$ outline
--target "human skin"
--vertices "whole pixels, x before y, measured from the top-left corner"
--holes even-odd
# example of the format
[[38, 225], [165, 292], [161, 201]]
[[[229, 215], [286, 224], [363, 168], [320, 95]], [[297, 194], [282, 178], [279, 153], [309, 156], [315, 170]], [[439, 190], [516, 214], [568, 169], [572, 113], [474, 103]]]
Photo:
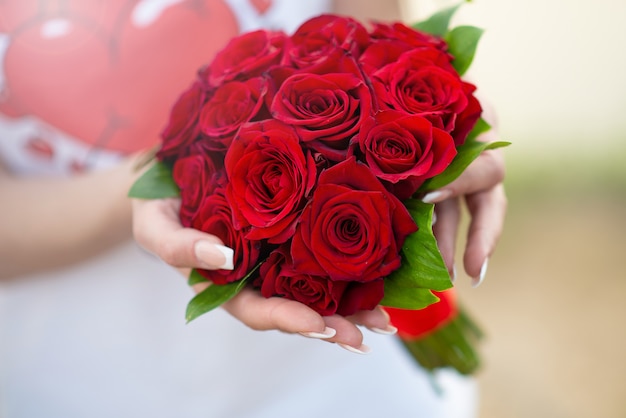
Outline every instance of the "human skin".
[[111, 169], [91, 172], [70, 177], [55, 178], [49, 177], [19, 177], [13, 175], [0, 163], [0, 194], [3, 198], [0, 219], [0, 279], [16, 278], [23, 275], [66, 266], [88, 259], [131, 238], [131, 205], [126, 196], [128, 189], [137, 175], [134, 170], [135, 158], [130, 157]]

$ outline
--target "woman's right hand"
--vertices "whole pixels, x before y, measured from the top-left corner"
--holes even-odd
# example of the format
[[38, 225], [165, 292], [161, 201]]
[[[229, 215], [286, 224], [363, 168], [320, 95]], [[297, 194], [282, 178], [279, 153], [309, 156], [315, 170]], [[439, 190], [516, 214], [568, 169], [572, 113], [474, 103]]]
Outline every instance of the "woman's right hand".
[[[363, 342], [363, 335], [357, 325], [363, 325], [375, 331], [385, 333], [394, 333], [395, 329], [390, 326], [388, 316], [380, 307], [370, 311], [362, 311], [347, 318], [338, 315], [322, 316], [302, 303], [278, 297], [266, 298], [253, 288], [245, 288], [235, 297], [221, 306], [230, 314], [254, 330], [278, 330], [337, 343], [347, 350], [359, 353], [366, 353], [370, 350]], [[181, 226], [178, 215], [181, 199], [133, 200], [133, 231], [136, 241], [147, 250], [158, 256], [168, 264], [178, 269], [184, 276], [188, 276], [192, 268], [215, 269], [232, 268], [232, 250], [225, 247], [220, 239], [213, 235]], [[198, 284], [194, 286], [194, 292], [202, 292], [209, 284]]]

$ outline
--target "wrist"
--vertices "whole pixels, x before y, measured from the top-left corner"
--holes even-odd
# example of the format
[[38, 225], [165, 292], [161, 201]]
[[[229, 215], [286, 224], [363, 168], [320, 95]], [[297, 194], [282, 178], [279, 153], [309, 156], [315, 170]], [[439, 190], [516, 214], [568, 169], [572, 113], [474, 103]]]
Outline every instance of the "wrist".
[[139, 177], [141, 170], [137, 169], [137, 163], [139, 159], [139, 155], [134, 155], [126, 158], [116, 166], [110, 170], [106, 170], [98, 174], [106, 186], [105, 188], [108, 196], [106, 200], [110, 205], [107, 218], [103, 224], [106, 229], [102, 232], [114, 241], [118, 241], [131, 238], [132, 222], [132, 210], [130, 198], [128, 196], [128, 192], [135, 180]]

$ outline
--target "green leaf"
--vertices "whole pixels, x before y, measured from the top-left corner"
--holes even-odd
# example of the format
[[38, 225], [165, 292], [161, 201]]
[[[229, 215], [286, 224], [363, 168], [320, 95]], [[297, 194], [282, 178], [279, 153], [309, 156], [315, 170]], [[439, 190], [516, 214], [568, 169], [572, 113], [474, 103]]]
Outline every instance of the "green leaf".
[[469, 133], [466, 139], [466, 142], [476, 140], [477, 137], [483, 133], [487, 132], [491, 129], [491, 125], [488, 123], [481, 117], [478, 120], [471, 131]]
[[511, 142], [499, 141], [488, 143], [468, 139], [466, 143], [457, 148], [457, 154], [452, 163], [448, 166], [444, 172], [428, 180], [420, 187], [419, 192], [426, 192], [438, 189], [454, 181], [484, 150], [495, 149], [510, 145]]
[[448, 50], [454, 58], [452, 62], [454, 67], [460, 75], [464, 74], [470, 66], [473, 60], [480, 37], [482, 36], [483, 30], [479, 28], [471, 26], [460, 26], [451, 30], [445, 35], [445, 39], [448, 44]]
[[409, 273], [410, 281], [405, 284], [414, 287], [423, 287], [439, 291], [446, 290], [452, 286], [449, 274], [439, 250], [437, 243], [432, 231], [432, 220], [434, 205], [425, 203], [418, 199], [408, 199], [404, 204], [419, 227], [418, 231], [410, 235], [405, 241], [402, 251], [405, 259], [403, 264], [405, 268], [398, 269], [400, 275]]
[[202, 283], [206, 283], [210, 281], [209, 280], [200, 274], [196, 269], [192, 269], [188, 281], [188, 285], [191, 286]]
[[186, 312], [186, 320], [189, 322], [198, 317], [218, 307], [236, 295], [242, 290], [246, 283], [245, 279], [241, 279], [241, 280], [223, 285], [218, 285], [212, 284], [203, 291], [195, 296], [188, 304]]
[[462, 3], [456, 5], [442, 10], [434, 14], [426, 20], [417, 23], [413, 25], [413, 28], [436, 36], [443, 37], [447, 33], [449, 25], [451, 19]]
[[402, 266], [385, 279], [385, 293], [380, 305], [408, 309], [421, 309], [439, 300], [432, 294], [431, 290], [441, 291], [448, 289], [452, 286], [449, 274], [438, 248], [436, 240], [432, 232], [432, 217], [434, 205], [425, 203], [417, 199], [408, 199], [404, 204], [419, 227], [418, 231], [412, 234], [406, 239], [402, 249]]
[[157, 160], [140, 178], [136, 180], [129, 191], [128, 196], [132, 198], [147, 199], [155, 199], [175, 197], [179, 196], [180, 192], [172, 177], [172, 171], [167, 165]]
[[385, 282], [385, 294], [383, 300], [379, 303], [383, 306], [405, 309], [423, 309], [430, 305], [439, 301], [439, 298], [434, 295], [431, 290], [423, 288], [416, 288], [395, 286], [389, 287]]
[[480, 366], [480, 357], [477, 346], [484, 334], [462, 307], [459, 307], [458, 315], [441, 327], [428, 334], [416, 339], [401, 340], [405, 346], [421, 366], [427, 370], [433, 371], [440, 368], [454, 368], [460, 373], [466, 375], [474, 373]]
[[[245, 286], [249, 280], [258, 269], [262, 263], [258, 263], [245, 277], [238, 281], [222, 285], [218, 285], [212, 284], [203, 291], [195, 296], [188, 304], [186, 312], [186, 319], [188, 323], [200, 316], [220, 306], [238, 294]], [[190, 278], [192, 281], [193, 273]]]

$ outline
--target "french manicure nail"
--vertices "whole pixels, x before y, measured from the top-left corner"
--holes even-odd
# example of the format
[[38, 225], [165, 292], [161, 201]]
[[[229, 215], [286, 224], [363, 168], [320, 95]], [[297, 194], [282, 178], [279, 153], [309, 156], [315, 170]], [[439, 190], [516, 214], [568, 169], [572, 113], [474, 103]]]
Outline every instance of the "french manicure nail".
[[233, 270], [234, 268], [234, 250], [228, 247], [221, 245], [217, 244], [219, 245], [215, 245], [215, 246], [223, 255], [226, 261], [221, 265], [218, 267], [221, 269], [229, 270]]
[[446, 199], [451, 196], [452, 192], [449, 190], [438, 190], [436, 191], [430, 192], [425, 195], [421, 200], [425, 203], [434, 203], [442, 201]]
[[208, 241], [198, 241], [195, 245], [195, 254], [199, 261], [203, 263], [203, 268], [214, 270], [217, 269], [234, 270], [234, 264], [233, 260], [234, 252], [231, 248], [221, 245], [212, 243]]
[[379, 328], [371, 327], [369, 329], [374, 332], [379, 334], [386, 335], [393, 335], [397, 333], [398, 329], [392, 325], [388, 325], [387, 328], [383, 329]]
[[479, 276], [477, 278], [473, 278], [472, 281], [472, 287], [475, 288], [479, 286], [484, 280], [487, 270], [489, 258], [486, 258], [480, 270]]
[[370, 347], [364, 344], [363, 344], [358, 348], [345, 344], [339, 343], [337, 344], [344, 349], [353, 353], [360, 354], [367, 354], [371, 352], [372, 351]]
[[451, 277], [451, 281], [453, 284], [456, 280], [457, 274], [456, 265], [453, 265]]
[[435, 225], [437, 221], [437, 216], [436, 212], [433, 212], [432, 217], [431, 223], [431, 227]]
[[309, 338], [326, 339], [334, 337], [336, 334], [336, 330], [332, 328], [328, 327], [325, 327], [324, 331], [320, 333], [321, 332], [300, 332], [300, 334], [304, 336]]

